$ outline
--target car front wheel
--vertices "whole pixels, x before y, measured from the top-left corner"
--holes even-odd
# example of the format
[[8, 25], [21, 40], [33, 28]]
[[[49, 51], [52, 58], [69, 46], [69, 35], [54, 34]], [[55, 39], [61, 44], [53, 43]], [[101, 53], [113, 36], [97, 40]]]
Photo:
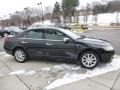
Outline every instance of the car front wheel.
[[97, 53], [96, 53], [92, 51], [88, 51], [84, 52], [80, 55], [79, 60], [81, 66], [87, 68], [87, 69], [91, 69], [95, 67], [99, 64], [100, 59]]
[[18, 50], [17, 48], [14, 52], [14, 57], [16, 61], [20, 63], [24, 63], [28, 58], [28, 57], [26, 53], [23, 49], [18, 48]]

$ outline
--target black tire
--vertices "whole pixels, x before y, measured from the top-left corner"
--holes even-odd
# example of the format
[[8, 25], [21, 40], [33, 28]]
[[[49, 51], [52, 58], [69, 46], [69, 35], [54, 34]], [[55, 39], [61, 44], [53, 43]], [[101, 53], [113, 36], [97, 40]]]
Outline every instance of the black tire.
[[[99, 64], [100, 60], [100, 59], [97, 53], [93, 51], [86, 51], [82, 53], [79, 58], [79, 64], [83, 67], [89, 69], [93, 69], [94, 68]], [[89, 59], [85, 59], [87, 58], [87, 55], [89, 55]]]
[[[26, 62], [28, 60], [28, 56], [27, 53], [22, 48], [18, 48], [14, 50], [14, 52], [13, 54], [16, 61], [20, 63], [23, 63]], [[20, 55], [18, 53], [21, 52], [21, 55], [22, 56], [20, 61]], [[17, 57], [17, 56], [19, 56]], [[23, 55], [23, 56], [22, 55]]]

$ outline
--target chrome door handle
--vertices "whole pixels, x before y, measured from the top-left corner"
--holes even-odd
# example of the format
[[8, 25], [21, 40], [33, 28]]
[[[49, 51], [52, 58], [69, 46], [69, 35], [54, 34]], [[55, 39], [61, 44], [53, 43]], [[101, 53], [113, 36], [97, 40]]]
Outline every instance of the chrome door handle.
[[26, 44], [28, 42], [23, 41], [20, 43]]
[[50, 43], [46, 43], [46, 45], [51, 46], [53, 45]]

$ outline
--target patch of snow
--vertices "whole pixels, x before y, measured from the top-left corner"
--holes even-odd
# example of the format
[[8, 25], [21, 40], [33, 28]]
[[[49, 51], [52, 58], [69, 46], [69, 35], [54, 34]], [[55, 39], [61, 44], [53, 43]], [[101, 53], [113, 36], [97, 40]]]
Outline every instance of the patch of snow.
[[58, 79], [53, 82], [49, 84], [47, 84], [49, 85], [44, 88], [47, 89], [51, 89], [67, 84], [72, 83], [76, 81], [88, 78], [96, 76], [107, 73], [113, 71], [120, 69], [120, 56], [119, 58], [113, 59], [114, 60], [110, 63], [101, 65], [92, 70], [86, 70], [88, 71], [84, 74], [76, 73], [72, 72], [74, 73], [69, 73], [69, 72], [64, 75], [63, 78]]
[[55, 65], [54, 68], [57, 69], [67, 69], [71, 68], [71, 66], [64, 64], [60, 64], [62, 65]]
[[6, 53], [4, 52], [0, 52], [0, 56], [6, 55]]
[[[26, 75], [32, 75], [37, 74], [37, 71], [39, 72], [40, 71], [44, 71], [49, 73], [49, 71], [54, 72], [54, 73], [59, 75], [61, 71], [62, 73], [62, 78], [60, 78], [56, 80], [52, 81], [48, 81], [48, 85], [43, 89], [51, 89], [64, 85], [75, 82], [76, 81], [92, 77], [104, 74], [110, 72], [120, 69], [120, 56], [115, 55], [111, 63], [106, 64], [102, 64], [91, 70], [85, 69], [85, 72], [80, 66], [72, 65], [74, 64], [70, 65], [71, 64], [67, 65], [67, 64], [56, 65], [52, 67], [47, 67], [38, 69], [38, 70], [33, 70], [29, 71], [25, 70], [21, 70], [9, 73], [8, 75], [21, 75], [19, 74]], [[1, 54], [5, 54], [4, 56], [8, 56], [9, 55], [4, 53], [3, 51], [2, 53], [0, 53]], [[44, 76], [44, 72], [40, 72], [43, 74]], [[52, 70], [54, 71], [51, 71]]]
[[55, 25], [49, 20], [46, 20], [42, 22], [38, 22], [33, 24], [29, 27], [27, 28], [30, 29], [34, 29], [42, 27], [50, 27], [51, 25], [51, 27]]
[[[9, 73], [9, 75], [22, 75], [20, 74], [25, 75], [33, 75], [38, 71], [36, 70], [27, 71], [25, 70], [21, 70], [17, 71]], [[47, 67], [46, 68], [42, 68], [39, 70], [44, 71], [48, 72], [52, 69]]]
[[24, 73], [24, 75], [33, 75], [37, 72], [34, 70]]
[[39, 70], [46, 71], [50, 71], [52, 69], [47, 67], [46, 68], [42, 68]]
[[82, 68], [79, 66], [75, 66], [77, 67], [72, 67], [72, 70], [80, 70]]
[[[98, 14], [97, 19], [97, 23], [100, 25], [109, 25], [111, 23], [116, 23], [116, 17], [117, 13], [116, 12], [114, 13], [108, 13]], [[93, 21], [93, 17], [94, 16], [90, 15], [88, 17], [88, 24], [91, 25], [96, 22]], [[82, 24], [84, 24], [84, 18], [83, 20], [84, 17], [83, 16], [79, 16], [79, 22]], [[119, 18], [120, 20], [120, 16], [119, 14]]]
[[52, 83], [43, 89], [47, 89], [47, 90], [55, 88], [63, 85], [77, 81], [77, 80], [69, 78], [61, 78], [63, 79], [58, 79], [56, 80]]
[[16, 75], [25, 74], [26, 71], [25, 70], [21, 70], [19, 71], [12, 72], [8, 75]]
[[2, 55], [3, 58], [3, 56], [6, 57], [10, 57], [11, 55], [5, 53], [5, 54]]

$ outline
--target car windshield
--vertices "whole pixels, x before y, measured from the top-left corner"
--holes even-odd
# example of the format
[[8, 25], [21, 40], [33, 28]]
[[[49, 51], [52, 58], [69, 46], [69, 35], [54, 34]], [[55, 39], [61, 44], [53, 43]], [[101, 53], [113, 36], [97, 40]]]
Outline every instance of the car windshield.
[[61, 29], [62, 33], [63, 32], [73, 39], [75, 39], [82, 38], [80, 36], [68, 30]]

